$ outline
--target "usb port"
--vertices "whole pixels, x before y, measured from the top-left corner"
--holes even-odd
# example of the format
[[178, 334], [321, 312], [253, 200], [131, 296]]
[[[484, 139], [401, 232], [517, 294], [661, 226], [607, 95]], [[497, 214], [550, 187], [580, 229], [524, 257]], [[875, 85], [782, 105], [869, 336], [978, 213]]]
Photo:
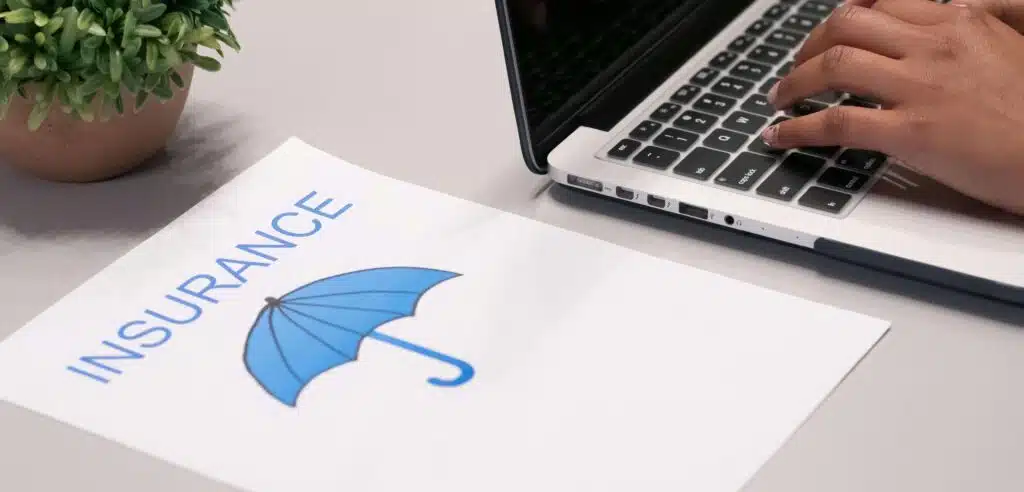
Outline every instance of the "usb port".
[[709, 219], [709, 213], [707, 209], [684, 203], [680, 202], [679, 205], [679, 212], [680, 214], [705, 220]]
[[660, 208], [664, 208], [667, 204], [666, 200], [660, 197], [653, 195], [648, 195], [647, 199], [647, 203], [652, 206]]
[[603, 192], [603, 184], [599, 181], [584, 178], [570, 174], [567, 179], [568, 179], [569, 184], [589, 189], [593, 191], [599, 192]]
[[616, 187], [616, 196], [623, 199], [629, 200], [633, 200], [636, 195], [633, 191], [626, 188], [620, 187]]

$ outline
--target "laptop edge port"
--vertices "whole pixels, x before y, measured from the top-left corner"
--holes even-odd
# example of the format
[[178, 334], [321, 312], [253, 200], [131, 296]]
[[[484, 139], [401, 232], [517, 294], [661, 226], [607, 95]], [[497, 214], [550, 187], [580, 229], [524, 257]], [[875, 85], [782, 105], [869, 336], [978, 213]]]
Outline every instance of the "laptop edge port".
[[621, 187], [616, 187], [615, 194], [620, 198], [628, 200], [632, 200], [635, 199], [636, 193], [631, 190]]
[[569, 184], [580, 187], [589, 189], [596, 192], [603, 192], [603, 185], [600, 181], [584, 178], [570, 174], [567, 178]]
[[704, 220], [708, 220], [709, 216], [709, 211], [704, 208], [680, 202], [678, 206], [679, 213], [686, 216], [697, 218]]
[[647, 203], [652, 206], [660, 208], [664, 208], [667, 204], [666, 200], [660, 197], [653, 195], [648, 195], [647, 199]]

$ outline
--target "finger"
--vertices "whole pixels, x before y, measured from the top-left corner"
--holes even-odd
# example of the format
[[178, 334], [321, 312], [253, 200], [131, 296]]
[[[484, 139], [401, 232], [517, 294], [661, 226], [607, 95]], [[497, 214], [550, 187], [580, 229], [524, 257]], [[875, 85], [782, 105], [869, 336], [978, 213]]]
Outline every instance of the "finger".
[[892, 58], [903, 58], [913, 46], [921, 46], [928, 43], [925, 33], [914, 25], [881, 11], [847, 4], [839, 8], [823, 23], [814, 30], [794, 58], [795, 64], [800, 64], [820, 54], [834, 45], [845, 45], [866, 50]]
[[897, 153], [906, 127], [894, 111], [845, 106], [837, 106], [814, 114], [788, 120], [769, 127], [762, 134], [763, 141], [771, 147], [779, 149], [839, 146], [877, 151], [889, 154]]
[[[876, 0], [871, 9], [886, 13], [909, 23], [924, 26], [929, 26], [946, 22], [956, 17], [958, 7], [950, 4], [938, 4], [931, 0]], [[982, 2], [972, 2], [977, 4]]]
[[910, 87], [909, 78], [900, 62], [874, 53], [846, 46], [833, 46], [820, 55], [794, 68], [771, 89], [768, 98], [774, 107], [781, 109], [787, 108], [806, 98], [832, 91], [853, 93], [886, 104], [897, 104]]

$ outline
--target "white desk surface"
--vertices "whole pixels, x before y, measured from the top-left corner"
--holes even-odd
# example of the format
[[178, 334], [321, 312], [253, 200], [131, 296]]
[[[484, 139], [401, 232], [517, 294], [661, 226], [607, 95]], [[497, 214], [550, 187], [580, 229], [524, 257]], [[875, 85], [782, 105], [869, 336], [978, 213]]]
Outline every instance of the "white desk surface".
[[[894, 330], [751, 483], [747, 492], [1019, 491], [1024, 479], [1024, 310], [859, 268], [779, 245], [669, 218], [655, 217], [557, 188], [546, 188], [544, 178], [528, 173], [519, 155], [492, 1], [384, 2], [377, 0], [309, 0], [295, 3], [243, 1], [233, 19], [245, 51], [229, 58], [221, 74], [200, 73], [178, 137], [154, 168], [116, 181], [86, 186], [47, 184], [0, 172], [0, 297], [4, 311], [0, 336], [7, 335], [293, 134], [331, 153], [385, 174], [745, 281], [892, 320]], [[23, 492], [78, 490], [117, 492], [228, 492], [231, 488], [9, 405], [0, 405], [0, 490]]]

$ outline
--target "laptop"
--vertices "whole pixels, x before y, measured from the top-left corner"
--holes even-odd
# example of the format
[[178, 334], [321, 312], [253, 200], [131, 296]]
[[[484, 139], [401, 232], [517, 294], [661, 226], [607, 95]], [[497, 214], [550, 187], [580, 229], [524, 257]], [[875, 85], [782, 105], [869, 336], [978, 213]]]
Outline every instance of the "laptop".
[[783, 112], [774, 110], [765, 97], [772, 84], [792, 67], [792, 57], [811, 30], [826, 19], [841, 0], [495, 0], [523, 156], [528, 168], [564, 186], [669, 214], [779, 241], [844, 260], [1016, 304], [1024, 304], [1024, 220], [962, 195], [875, 152], [850, 148], [807, 148], [780, 152], [765, 145], [758, 136], [762, 129], [777, 120], [840, 105], [876, 107], [872, 101], [849, 94], [823, 93]]

